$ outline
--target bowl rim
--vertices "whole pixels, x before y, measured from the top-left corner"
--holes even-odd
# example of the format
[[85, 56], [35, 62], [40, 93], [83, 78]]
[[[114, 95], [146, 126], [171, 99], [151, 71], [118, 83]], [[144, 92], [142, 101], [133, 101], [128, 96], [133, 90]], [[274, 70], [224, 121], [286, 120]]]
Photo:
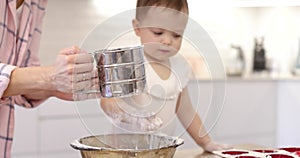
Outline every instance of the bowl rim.
[[[115, 152], [119, 151], [132, 152], [137, 152], [152, 151], [164, 149], [171, 148], [176, 148], [181, 145], [184, 144], [184, 139], [178, 137], [165, 135], [163, 134], [143, 134], [125, 133], [121, 133], [119, 134], [103, 134], [91, 136], [89, 136], [77, 139], [72, 141], [70, 144], [71, 147], [77, 150], [92, 151], [115, 151]], [[160, 137], [164, 137], [167, 139], [172, 139], [173, 141], [168, 145], [163, 147], [148, 149], [120, 149], [105, 147], [95, 147], [87, 145], [80, 143], [80, 140], [85, 139], [87, 139], [93, 137], [101, 136], [105, 136], [106, 135], [150, 135]]]

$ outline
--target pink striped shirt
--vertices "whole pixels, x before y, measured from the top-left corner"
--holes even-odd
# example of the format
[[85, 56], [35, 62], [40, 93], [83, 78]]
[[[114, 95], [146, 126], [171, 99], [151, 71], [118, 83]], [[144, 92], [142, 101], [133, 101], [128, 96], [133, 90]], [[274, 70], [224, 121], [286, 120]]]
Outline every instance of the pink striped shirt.
[[20, 95], [6, 98], [2, 97], [9, 83], [12, 70], [17, 67], [39, 66], [38, 52], [42, 29], [42, 24], [45, 13], [45, 8], [48, 0], [24, 0], [18, 26], [17, 25], [16, 0], [1, 0], [0, 3], [0, 99], [1, 97], [0, 103], [0, 158], [10, 158], [11, 147], [13, 138], [14, 126], [14, 105], [16, 104], [28, 108], [32, 108], [38, 105], [37, 104]]

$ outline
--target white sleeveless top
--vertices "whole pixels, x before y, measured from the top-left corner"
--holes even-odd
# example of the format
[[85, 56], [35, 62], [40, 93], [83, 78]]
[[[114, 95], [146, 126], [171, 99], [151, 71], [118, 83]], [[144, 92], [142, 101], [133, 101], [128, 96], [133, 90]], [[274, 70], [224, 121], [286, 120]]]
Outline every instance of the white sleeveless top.
[[[175, 113], [178, 97], [182, 91], [187, 85], [190, 77], [191, 69], [186, 59], [182, 55], [178, 54], [170, 58], [170, 65], [171, 73], [168, 79], [165, 80], [161, 79], [149, 63], [149, 62], [145, 57], [145, 68], [146, 76], [147, 88], [144, 94], [127, 98], [121, 98], [121, 108], [131, 114], [143, 116], [154, 113], [163, 120], [163, 125], [159, 131], [167, 134], [172, 135], [172, 134], [176, 127], [175, 121], [176, 115]], [[139, 129], [133, 129], [127, 125], [119, 125], [123, 128], [129, 128], [124, 130], [133, 131], [139, 131]], [[139, 104], [140, 105], [131, 106], [135, 104]]]
[[[179, 95], [182, 91], [188, 84], [191, 71], [191, 69], [188, 63], [182, 55], [178, 54], [170, 58], [170, 64], [171, 74], [167, 80], [162, 80], [151, 66], [146, 67], [147, 82], [148, 90], [148, 94], [152, 96], [153, 100], [153, 104], [151, 106], [161, 110], [156, 112], [158, 117], [162, 118], [163, 125], [160, 131], [169, 135], [172, 135], [176, 127], [175, 121], [176, 115], [175, 111]], [[157, 106], [161, 106], [160, 108]]]

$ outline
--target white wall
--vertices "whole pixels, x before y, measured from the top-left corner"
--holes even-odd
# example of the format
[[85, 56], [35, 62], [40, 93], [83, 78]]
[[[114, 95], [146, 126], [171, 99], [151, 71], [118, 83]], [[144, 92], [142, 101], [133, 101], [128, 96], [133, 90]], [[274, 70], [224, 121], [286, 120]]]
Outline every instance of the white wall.
[[97, 24], [101, 22], [104, 18], [93, 5], [92, 0], [49, 0], [45, 19], [44, 23], [44, 27], [40, 51], [40, 57], [42, 65], [48, 65], [53, 63], [58, 52], [63, 48], [75, 45], [79, 46], [85, 37]]

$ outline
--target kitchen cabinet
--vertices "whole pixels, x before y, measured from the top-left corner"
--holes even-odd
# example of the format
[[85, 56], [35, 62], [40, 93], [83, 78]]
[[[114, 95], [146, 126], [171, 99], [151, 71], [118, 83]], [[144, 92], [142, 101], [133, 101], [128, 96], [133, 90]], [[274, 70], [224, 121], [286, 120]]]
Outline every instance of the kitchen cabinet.
[[[79, 157], [79, 152], [70, 147], [70, 142], [81, 137], [93, 135], [82, 121], [86, 121], [95, 125], [98, 125], [104, 131], [97, 131], [101, 133], [105, 133], [111, 129], [111, 125], [102, 112], [97, 101], [99, 100], [91, 100], [83, 102], [74, 102], [64, 101], [54, 98], [50, 98], [37, 108], [27, 110], [17, 107], [16, 110], [16, 122], [15, 139], [13, 145], [13, 157], [19, 158], [27, 156], [33, 158], [33, 157], [44, 158], [52, 157], [61, 158], [69, 158]], [[79, 106], [86, 106], [86, 110], [82, 111], [80, 117], [77, 111]]]
[[[206, 93], [212, 91], [211, 84], [226, 84], [225, 97], [223, 108], [217, 123], [212, 127], [206, 127], [206, 129], [210, 129], [210, 134], [215, 140], [226, 143], [235, 144], [247, 143], [273, 147], [276, 146], [276, 104], [277, 90], [276, 81], [264, 80], [257, 80], [229, 79], [225, 82], [224, 80], [192, 82], [189, 86], [190, 93], [193, 104], [195, 104], [196, 98], [200, 98], [199, 113], [205, 123], [205, 113], [207, 110], [211, 99], [217, 99], [215, 98], [211, 98], [210, 93]], [[186, 133], [184, 138], [186, 139], [185, 146], [189, 148], [197, 146]], [[203, 93], [197, 94], [197, 93], [198, 86]]]
[[[39, 126], [38, 117], [38, 111], [35, 109], [24, 109], [23, 107], [15, 106], [15, 131], [14, 135], [13, 150], [15, 153], [26, 155], [34, 153], [38, 150], [38, 124]], [[16, 142], [15, 144], [15, 140], [17, 140]]]
[[300, 95], [299, 91], [300, 87], [300, 81], [296, 80], [292, 81], [288, 81], [284, 80], [278, 83], [278, 94], [277, 103], [278, 101], [277, 108], [278, 112], [277, 113], [277, 122], [278, 120], [276, 132], [277, 130], [277, 144], [281, 146], [299, 146], [300, 138], [300, 127], [298, 123], [299, 119], [300, 119], [299, 115], [300, 109]]

